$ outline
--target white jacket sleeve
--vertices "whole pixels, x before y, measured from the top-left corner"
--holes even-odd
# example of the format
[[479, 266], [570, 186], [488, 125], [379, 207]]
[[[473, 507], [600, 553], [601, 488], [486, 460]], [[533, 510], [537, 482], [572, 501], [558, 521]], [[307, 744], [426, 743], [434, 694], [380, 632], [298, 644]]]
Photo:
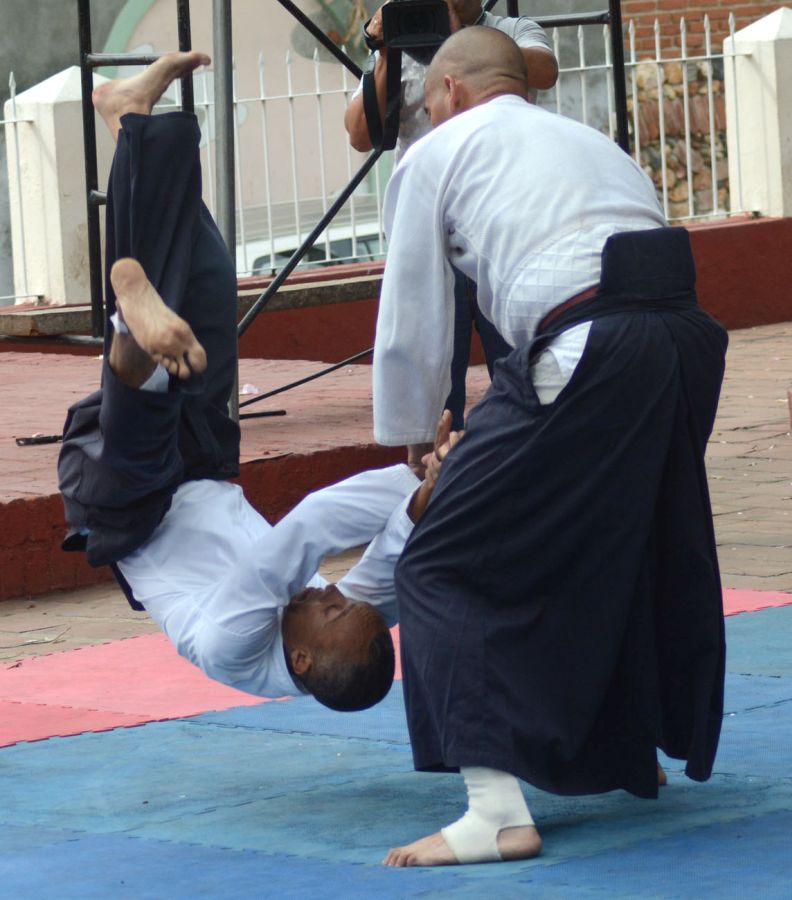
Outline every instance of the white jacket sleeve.
[[377, 322], [373, 368], [374, 432], [378, 443], [393, 446], [431, 441], [451, 386], [450, 369], [453, 350], [454, 301], [453, 296], [453, 272], [446, 258], [448, 239], [444, 223], [443, 204], [445, 174], [435, 155], [422, 152], [426, 146], [420, 141], [411, 148], [392, 176], [385, 198], [385, 226], [389, 244]]
[[304, 588], [315, 573], [324, 557], [368, 542], [384, 529], [392, 513], [418, 487], [419, 481], [405, 464], [382, 469], [367, 471], [311, 494], [302, 501], [267, 534], [253, 549], [245, 580], [253, 579], [264, 593], [278, 598], [279, 604], [285, 606], [293, 595]]
[[408, 515], [407, 510], [411, 497], [407, 497], [393, 512], [386, 526], [372, 541], [361, 559], [336, 585], [347, 598], [368, 602], [377, 607], [390, 627], [398, 622], [398, 608], [394, 580], [395, 567], [413, 528], [413, 523]]

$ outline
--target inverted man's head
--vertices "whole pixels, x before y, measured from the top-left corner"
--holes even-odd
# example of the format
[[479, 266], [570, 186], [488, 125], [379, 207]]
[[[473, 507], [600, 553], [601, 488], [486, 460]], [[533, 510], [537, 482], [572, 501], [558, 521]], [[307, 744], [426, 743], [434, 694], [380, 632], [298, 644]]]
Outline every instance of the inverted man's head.
[[285, 650], [293, 674], [318, 701], [329, 708], [341, 711], [361, 710], [374, 705], [386, 695], [392, 683], [395, 665], [394, 648], [387, 625], [377, 610], [368, 603], [349, 600], [333, 584], [325, 588], [307, 588], [292, 598], [285, 610], [282, 625]]
[[435, 56], [427, 73], [425, 84], [425, 107], [433, 125], [437, 125], [456, 115], [502, 94], [513, 94], [527, 100], [529, 94], [527, 68], [524, 58], [517, 44], [504, 33], [490, 27], [475, 26], [462, 29], [451, 35], [442, 45]]

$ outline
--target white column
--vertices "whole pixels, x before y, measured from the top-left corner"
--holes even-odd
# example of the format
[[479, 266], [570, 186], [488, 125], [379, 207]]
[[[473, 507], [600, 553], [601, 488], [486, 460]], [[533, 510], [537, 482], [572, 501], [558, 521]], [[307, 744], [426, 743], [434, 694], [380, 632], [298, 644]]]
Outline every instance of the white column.
[[731, 205], [733, 210], [755, 211], [768, 216], [792, 216], [792, 9], [784, 7], [746, 27], [724, 42], [724, 61], [728, 127], [727, 134]]
[[[15, 275], [15, 293], [23, 294], [23, 238], [25, 250], [27, 293], [42, 295], [45, 302], [57, 305], [90, 303], [88, 266], [84, 162], [79, 67], [70, 67], [15, 97], [17, 118], [31, 121], [5, 125], [8, 163], [12, 239]], [[100, 186], [106, 183], [113, 147], [109, 133], [101, 123], [96, 129]], [[5, 106], [5, 119], [11, 118], [10, 101]], [[24, 236], [19, 214], [20, 196], [24, 223]], [[95, 84], [107, 80], [95, 74]], [[17, 128], [17, 141], [11, 132]]]

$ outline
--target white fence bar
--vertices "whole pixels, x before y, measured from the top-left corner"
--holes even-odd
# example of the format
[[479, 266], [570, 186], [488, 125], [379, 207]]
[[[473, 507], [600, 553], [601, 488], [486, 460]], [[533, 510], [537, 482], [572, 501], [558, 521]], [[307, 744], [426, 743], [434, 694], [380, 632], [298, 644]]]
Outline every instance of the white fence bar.
[[668, 183], [667, 152], [665, 126], [665, 117], [664, 88], [665, 71], [662, 63], [661, 36], [659, 23], [656, 19], [654, 24], [655, 38], [655, 49], [658, 102], [659, 129], [660, 135], [661, 176], [662, 190], [662, 200], [665, 213], [668, 217]]
[[713, 67], [710, 20], [708, 15], [704, 16], [706, 70], [708, 107], [709, 140], [711, 168], [711, 189], [713, 201], [713, 215], [717, 217], [719, 213], [719, 205], [717, 169], [715, 120], [715, 107], [713, 89]]
[[13, 70], [9, 76], [9, 92], [10, 118], [0, 120], [0, 124], [10, 126], [13, 137], [14, 151], [14, 163], [17, 191], [17, 213], [19, 221], [21, 240], [19, 244], [19, 248], [22, 271], [21, 281], [22, 285], [22, 293], [0, 296], [0, 302], [12, 300], [38, 299], [40, 295], [30, 293], [27, 276], [26, 235], [24, 211], [24, 203], [21, 189], [22, 179], [22, 173], [18, 126], [22, 123], [31, 123], [32, 119], [18, 117], [16, 102], [16, 82]]
[[630, 79], [632, 96], [633, 114], [633, 151], [636, 162], [640, 165], [641, 161], [641, 138], [639, 114], [638, 89], [635, 31], [634, 20], [630, 20], [628, 25], [629, 45], [629, 57]]
[[688, 70], [687, 39], [686, 19], [682, 17], [680, 21], [680, 34], [683, 88], [683, 109], [685, 128], [685, 160], [688, 190], [688, 215], [691, 219], [694, 215], [694, 192], [692, 162], [692, 147], [690, 121], [689, 83]]
[[[739, 125], [734, 136], [734, 144], [737, 151], [734, 155], [734, 164], [736, 173], [738, 205], [739, 209], [743, 209], [743, 197], [742, 190], [743, 186]], [[733, 82], [736, 84], [736, 65], [737, 55], [735, 45], [735, 20], [734, 13], [729, 13], [729, 41], [731, 49], [729, 56]], [[734, 121], [739, 124], [740, 118], [739, 91], [733, 91]]]
[[[316, 97], [316, 111], [319, 154], [319, 166], [321, 197], [321, 208], [323, 216], [327, 211], [328, 205], [326, 160], [325, 156], [324, 125], [321, 86], [320, 65], [318, 47], [313, 54]], [[330, 247], [329, 230], [325, 229], [324, 238], [325, 258], [329, 259], [331, 254]]]

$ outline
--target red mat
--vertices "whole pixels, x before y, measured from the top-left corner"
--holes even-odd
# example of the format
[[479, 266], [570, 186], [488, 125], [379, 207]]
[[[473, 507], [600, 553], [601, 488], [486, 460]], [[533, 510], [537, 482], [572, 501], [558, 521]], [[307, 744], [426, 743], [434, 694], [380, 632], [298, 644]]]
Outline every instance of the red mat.
[[[213, 682], [198, 669], [180, 657], [163, 634], [150, 634], [59, 653], [25, 659], [0, 669], [0, 701], [3, 705], [0, 720], [0, 746], [57, 735], [61, 736], [193, 715], [208, 711], [261, 703], [261, 699]], [[42, 726], [50, 715], [50, 731]]]
[[736, 589], [724, 589], [723, 593], [724, 613], [727, 616], [745, 612], [750, 612], [773, 607], [778, 607], [792, 604], [792, 594], [779, 592]]
[[[0, 748], [18, 742], [104, 730], [196, 715], [206, 712], [262, 703], [263, 699], [217, 684], [179, 656], [163, 634], [150, 634], [45, 656], [28, 658], [0, 668]], [[727, 615], [792, 604], [792, 594], [773, 592], [727, 589], [724, 593], [724, 610]], [[401, 678], [399, 659], [399, 634], [397, 626], [392, 631], [396, 647], [397, 679]]]
[[[125, 727], [266, 702], [261, 698], [232, 689], [213, 681], [177, 654], [163, 634], [150, 634], [59, 653], [25, 659], [0, 668], [0, 747], [24, 741]], [[401, 677], [399, 666], [398, 629], [393, 629], [397, 662], [397, 678]]]
[[139, 716], [78, 708], [0, 700], [0, 746], [6, 746], [21, 741], [33, 741], [59, 736], [89, 732], [97, 732], [119, 727], [132, 727], [150, 719], [141, 720]]

